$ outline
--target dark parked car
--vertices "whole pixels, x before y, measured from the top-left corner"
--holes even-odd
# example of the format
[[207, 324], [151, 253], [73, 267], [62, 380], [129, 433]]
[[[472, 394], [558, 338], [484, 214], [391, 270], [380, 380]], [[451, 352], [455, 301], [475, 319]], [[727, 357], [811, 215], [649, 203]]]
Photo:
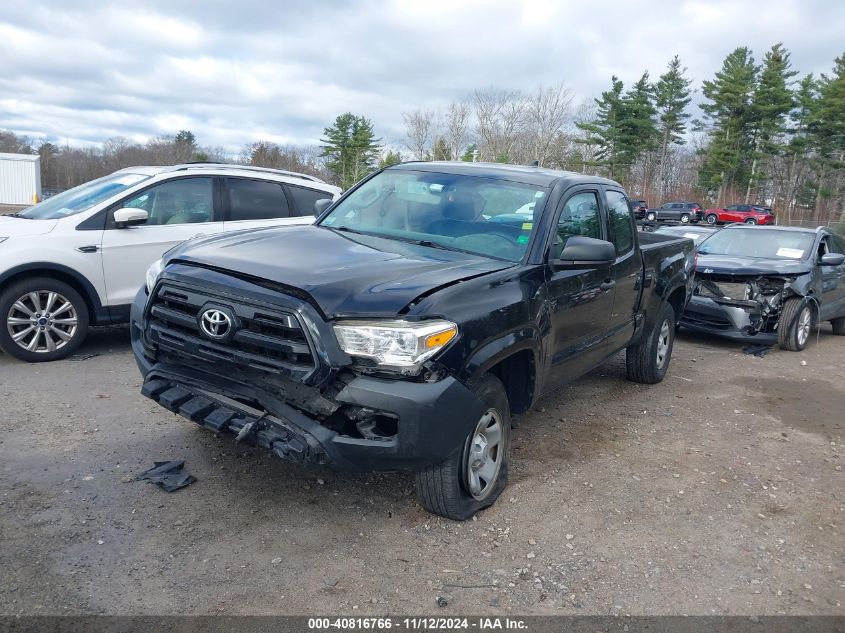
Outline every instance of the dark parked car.
[[[606, 179], [544, 169], [499, 165], [430, 162], [398, 165], [377, 173], [352, 188], [311, 226], [281, 230], [261, 230], [201, 239], [170, 250], [161, 266], [155, 266], [132, 307], [132, 347], [144, 380], [142, 392], [163, 406], [217, 432], [228, 431], [283, 458], [358, 470], [414, 470], [418, 500], [432, 513], [464, 520], [495, 501], [507, 481], [512, 414], [524, 413], [544, 393], [579, 376], [624, 349], [629, 380], [656, 384], [666, 375], [673, 346], [676, 316], [681, 314], [691, 291], [692, 241], [637, 233], [626, 196], [619, 184]], [[519, 227], [490, 220], [520, 210], [525, 217]]]
[[645, 219], [647, 215], [648, 211], [648, 206], [647, 201], [643, 200], [632, 200], [631, 205], [635, 218], [639, 220]]
[[703, 216], [706, 222], [711, 225], [731, 223], [738, 223], [768, 225], [773, 225], [775, 222], [775, 217], [772, 213], [771, 208], [762, 206], [746, 204], [735, 204], [720, 208], [713, 208], [705, 210]]
[[822, 227], [815, 230], [789, 227], [756, 227], [733, 224], [714, 234], [698, 247], [694, 294], [681, 321], [682, 325], [691, 329], [733, 338], [765, 343], [778, 342], [782, 349], [800, 351], [806, 346], [813, 326], [823, 321], [831, 321], [834, 334], [845, 335], [845, 240]]
[[678, 202], [668, 202], [656, 208], [649, 209], [646, 214], [647, 221], [654, 221], [675, 220], [684, 223], [694, 223], [699, 221], [703, 218], [701, 205], [695, 202], [683, 201]]
[[652, 232], [657, 234], [692, 239], [695, 245], [697, 246], [704, 240], [712, 235], [719, 227], [699, 226], [685, 226], [676, 225], [672, 226], [660, 226]]

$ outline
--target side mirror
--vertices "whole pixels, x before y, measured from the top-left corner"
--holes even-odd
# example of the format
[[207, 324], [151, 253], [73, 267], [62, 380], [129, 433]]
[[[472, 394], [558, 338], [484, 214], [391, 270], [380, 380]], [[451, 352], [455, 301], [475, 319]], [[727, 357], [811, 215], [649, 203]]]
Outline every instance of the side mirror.
[[140, 225], [146, 223], [149, 219], [149, 215], [147, 211], [143, 209], [133, 208], [122, 208], [114, 211], [113, 216], [115, 224], [118, 228], [126, 228], [130, 226]]
[[845, 263], [845, 254], [835, 253], [827, 253], [821, 257], [820, 262], [821, 266], [839, 266]]
[[614, 245], [608, 241], [582, 236], [575, 236], [568, 239], [558, 258], [550, 260], [551, 265], [557, 269], [568, 268], [595, 268], [600, 266], [612, 264], [616, 257], [616, 250]]
[[315, 201], [314, 206], [314, 212], [315, 216], [320, 216], [327, 208], [333, 204], [334, 200], [330, 198], [320, 199]]

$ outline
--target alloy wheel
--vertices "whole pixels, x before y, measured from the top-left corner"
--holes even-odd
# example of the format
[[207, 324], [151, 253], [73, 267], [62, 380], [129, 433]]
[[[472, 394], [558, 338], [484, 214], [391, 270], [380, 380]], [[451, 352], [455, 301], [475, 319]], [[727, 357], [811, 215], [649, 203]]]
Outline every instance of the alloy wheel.
[[799, 316], [797, 327], [797, 340], [799, 347], [803, 347], [808, 341], [812, 325], [812, 314], [809, 306], [805, 306]]
[[35, 290], [20, 296], [12, 305], [6, 317], [7, 330], [13, 342], [26, 351], [38, 353], [48, 353], [61, 349], [72, 340], [78, 329], [79, 321], [77, 310], [67, 298], [58, 292], [47, 290]]
[[670, 325], [668, 320], [664, 320], [658, 336], [656, 354], [656, 364], [658, 369], [662, 369], [666, 361], [668, 355], [670, 335]]

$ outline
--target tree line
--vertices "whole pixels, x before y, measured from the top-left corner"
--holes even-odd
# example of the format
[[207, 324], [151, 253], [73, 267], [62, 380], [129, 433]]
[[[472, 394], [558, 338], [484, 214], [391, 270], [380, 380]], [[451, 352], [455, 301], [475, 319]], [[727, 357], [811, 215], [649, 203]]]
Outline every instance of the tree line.
[[63, 189], [132, 164], [164, 165], [195, 160], [211, 160], [285, 169], [314, 175], [347, 188], [375, 169], [407, 160], [471, 160], [532, 164], [606, 176], [622, 182], [634, 197], [647, 199], [653, 206], [670, 199], [690, 199], [706, 204], [767, 203], [785, 220], [845, 220], [845, 54], [835, 59], [830, 74], [800, 76], [792, 67], [789, 52], [780, 42], [769, 49], [758, 64], [749, 48], [740, 46], [726, 56], [715, 76], [696, 85], [677, 55], [654, 80], [648, 69], [628, 89], [616, 75], [598, 97], [576, 105], [573, 92], [562, 83], [527, 92], [493, 87], [475, 91], [438, 109], [417, 109], [403, 113], [404, 137], [400, 143], [383, 144], [370, 119], [347, 111], [325, 128], [319, 145], [301, 146], [262, 141], [245, 144], [235, 157], [220, 147], [201, 147], [190, 130], [140, 143], [121, 138], [110, 139], [99, 147], [77, 148], [45, 142], [37, 144], [13, 133], [0, 131], [0, 150], [41, 154], [42, 184], [45, 189]]

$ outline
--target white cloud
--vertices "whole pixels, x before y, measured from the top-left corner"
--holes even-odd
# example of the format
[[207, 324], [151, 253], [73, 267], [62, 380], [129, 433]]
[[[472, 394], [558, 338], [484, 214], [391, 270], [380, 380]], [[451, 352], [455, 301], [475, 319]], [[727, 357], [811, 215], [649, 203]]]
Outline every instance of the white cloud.
[[281, 142], [314, 143], [337, 115], [347, 110], [370, 117], [387, 142], [398, 143], [402, 136], [402, 112], [420, 107], [435, 108], [488, 85], [526, 90], [563, 81], [585, 100], [607, 88], [614, 73], [629, 85], [647, 69], [655, 79], [675, 53], [680, 55], [696, 85], [715, 73], [725, 55], [737, 46], [748, 45], [759, 59], [770, 45], [781, 40], [792, 53], [793, 66], [802, 72], [825, 72], [843, 51], [841, 34], [845, 31], [845, 5], [821, 1], [775, 0], [764, 5], [751, 1], [696, 0], [622, 4], [605, 0], [582, 4], [537, 0], [501, 3], [476, 0], [377, 1], [348, 2], [298, 0], [277, 4], [256, 0], [240, 0], [236, 5], [191, 1], [149, 0], [145, 4], [77, 2], [72, 6], [58, 0], [7, 0], [0, 9], [0, 128], [76, 142], [98, 142], [116, 134], [139, 139], [191, 128], [203, 144], [222, 145], [236, 152], [244, 142], [267, 138]]

